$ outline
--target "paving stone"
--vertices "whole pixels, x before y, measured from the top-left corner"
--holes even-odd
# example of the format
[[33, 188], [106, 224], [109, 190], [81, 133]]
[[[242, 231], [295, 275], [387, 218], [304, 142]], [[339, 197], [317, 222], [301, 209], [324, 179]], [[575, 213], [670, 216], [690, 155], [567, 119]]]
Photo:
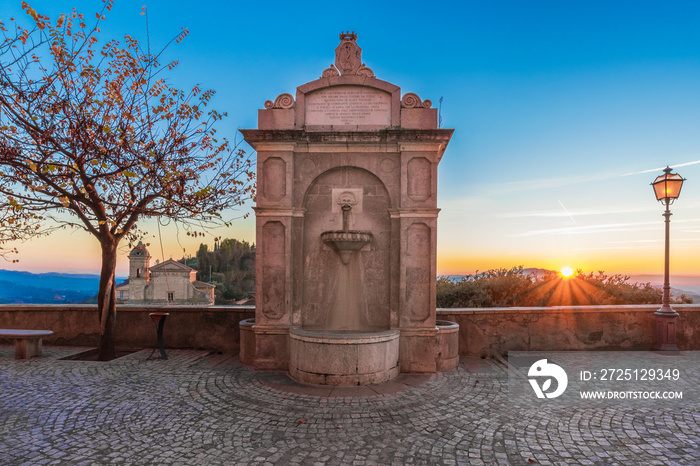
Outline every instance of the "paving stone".
[[569, 409], [535, 409], [509, 404], [507, 375], [495, 361], [466, 359], [455, 371], [433, 375], [403, 375], [385, 385], [340, 389], [299, 385], [282, 373], [253, 371], [232, 358], [218, 356], [214, 364], [208, 351], [168, 350], [169, 360], [147, 359], [151, 351], [143, 351], [106, 363], [59, 360], [85, 349], [45, 346], [42, 357], [17, 363], [11, 346], [0, 346], [0, 464], [78, 464], [82, 465], [135, 464], [215, 465], [219, 464], [302, 465], [507, 464], [625, 464], [700, 464], [700, 391], [685, 394], [682, 408], [617, 407]]

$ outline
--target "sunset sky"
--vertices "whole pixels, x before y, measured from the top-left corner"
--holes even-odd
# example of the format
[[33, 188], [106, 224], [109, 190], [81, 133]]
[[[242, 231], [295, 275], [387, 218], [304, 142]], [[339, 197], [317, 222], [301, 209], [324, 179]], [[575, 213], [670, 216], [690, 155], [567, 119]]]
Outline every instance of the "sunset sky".
[[[523, 266], [559, 269], [565, 266], [612, 273], [663, 273], [663, 206], [656, 202], [650, 184], [667, 164], [687, 179], [679, 200], [672, 206], [672, 274], [700, 275], [700, 32], [700, 2], [591, 1], [583, 2], [546, 1], [382, 2], [217, 2], [118, 0], [102, 28], [104, 38], [120, 38], [125, 32], [145, 40], [146, 29], [141, 5], [148, 5], [151, 48], [163, 46], [184, 27], [191, 32], [184, 42], [170, 47], [163, 62], [178, 58], [180, 65], [170, 76], [171, 84], [186, 89], [196, 84], [218, 91], [212, 106], [229, 114], [218, 131], [230, 139], [242, 139], [236, 129], [257, 127], [257, 111], [268, 100], [317, 78], [333, 61], [340, 31], [356, 31], [365, 62], [377, 76], [438, 105], [442, 96], [442, 127], [456, 130], [439, 168], [438, 273], [460, 274], [499, 267]], [[5, 269], [99, 273], [98, 241], [83, 232], [64, 232], [20, 245], [19, 264], [0, 264]], [[149, 251], [156, 259], [195, 254], [201, 240], [178, 239], [172, 226], [163, 230], [164, 252], [161, 256], [157, 229], [152, 222]], [[103, 3], [96, 1], [30, 1], [33, 8], [54, 18], [74, 6], [91, 18]], [[253, 216], [215, 234], [255, 242]], [[24, 18], [19, 1], [0, 1], [0, 19]], [[126, 275], [127, 249], [118, 265], [118, 274]]]

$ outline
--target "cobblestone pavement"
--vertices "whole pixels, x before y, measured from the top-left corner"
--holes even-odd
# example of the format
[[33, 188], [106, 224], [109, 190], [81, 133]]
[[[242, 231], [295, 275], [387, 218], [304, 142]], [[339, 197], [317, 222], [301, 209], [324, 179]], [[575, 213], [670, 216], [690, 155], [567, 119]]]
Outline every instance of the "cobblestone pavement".
[[396, 381], [367, 388], [334, 389], [302, 386], [288, 380], [282, 373], [257, 372], [240, 365], [236, 359], [200, 351], [168, 351], [169, 360], [148, 359], [151, 350], [138, 352], [107, 363], [58, 360], [81, 349], [45, 346], [43, 357], [15, 362], [12, 346], [0, 346], [0, 464], [205, 464], [638, 464], [700, 464], [700, 412], [696, 398], [683, 400], [682, 408], [634, 408], [621, 406], [597, 409], [546, 409], [516, 408], [507, 402], [508, 378], [503, 366], [493, 361], [465, 358], [457, 370], [430, 376], [402, 376]]

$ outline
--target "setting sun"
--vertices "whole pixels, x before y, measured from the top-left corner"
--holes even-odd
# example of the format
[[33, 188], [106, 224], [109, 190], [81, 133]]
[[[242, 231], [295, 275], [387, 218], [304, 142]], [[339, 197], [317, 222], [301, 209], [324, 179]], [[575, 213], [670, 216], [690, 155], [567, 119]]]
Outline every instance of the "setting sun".
[[568, 267], [563, 267], [560, 272], [560, 275], [564, 278], [569, 278], [573, 276], [574, 272], [571, 268], [567, 266]]

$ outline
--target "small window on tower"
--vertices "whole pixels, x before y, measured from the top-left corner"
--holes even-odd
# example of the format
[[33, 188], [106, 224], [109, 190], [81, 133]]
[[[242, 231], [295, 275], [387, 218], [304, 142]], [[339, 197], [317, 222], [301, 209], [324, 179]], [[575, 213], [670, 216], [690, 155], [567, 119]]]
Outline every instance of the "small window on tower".
[[174, 292], [170, 292], [166, 293], [168, 294], [168, 302], [170, 302], [174, 301]]
[[137, 278], [140, 277], [140, 269], [137, 268], [136, 271], [136, 276]]

